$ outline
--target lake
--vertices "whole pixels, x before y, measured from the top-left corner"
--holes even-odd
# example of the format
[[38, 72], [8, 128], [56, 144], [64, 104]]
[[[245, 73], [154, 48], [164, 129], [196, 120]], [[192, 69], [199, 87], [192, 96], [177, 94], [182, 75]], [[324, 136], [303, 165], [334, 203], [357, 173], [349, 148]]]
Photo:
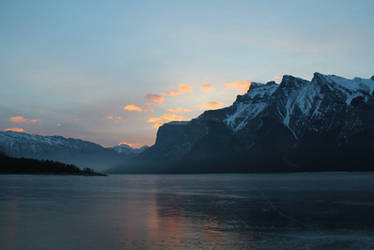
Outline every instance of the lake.
[[374, 173], [299, 173], [297, 174], [240, 174], [212, 175], [116, 175], [105, 177], [18, 175], [8, 175], [0, 176], [0, 249], [25, 249], [29, 250], [60, 249], [254, 249], [374, 249]]

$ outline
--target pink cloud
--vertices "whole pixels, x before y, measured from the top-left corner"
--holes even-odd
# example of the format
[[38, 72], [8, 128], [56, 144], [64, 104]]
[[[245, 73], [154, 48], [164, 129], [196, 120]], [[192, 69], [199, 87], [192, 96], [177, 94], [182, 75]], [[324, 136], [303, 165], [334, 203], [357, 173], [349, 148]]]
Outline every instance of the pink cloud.
[[164, 97], [161, 96], [157, 94], [147, 94], [145, 98], [150, 101], [158, 104], [162, 104], [164, 101]]
[[143, 112], [146, 113], [154, 113], [154, 110], [152, 109], [144, 109]]
[[167, 110], [172, 113], [188, 113], [193, 111], [189, 109], [179, 108], [171, 108]]
[[114, 124], [118, 124], [122, 118], [121, 116], [114, 116], [110, 115], [105, 118], [112, 121], [113, 121]]
[[153, 123], [153, 127], [157, 128], [161, 126], [163, 124], [167, 122], [174, 121], [182, 121], [186, 119], [184, 117], [179, 115], [166, 113], [159, 117], [152, 117], [147, 120], [148, 123]]
[[200, 109], [205, 110], [212, 110], [220, 108], [223, 106], [223, 103], [219, 101], [211, 101], [209, 102], [208, 102], [204, 104], [200, 105]]
[[15, 123], [36, 123], [40, 121], [39, 119], [28, 119], [22, 116], [13, 116], [9, 118], [9, 120]]
[[134, 111], [138, 112], [142, 112], [144, 110], [140, 107], [132, 104], [128, 105], [127, 105], [123, 107], [123, 111], [124, 110], [132, 112]]
[[205, 83], [201, 85], [200, 88], [202, 91], [207, 92], [214, 90], [215, 88], [214, 86], [208, 83]]
[[22, 128], [15, 127], [11, 128], [7, 128], [2, 131], [7, 131], [20, 132], [24, 132], [26, 131]]
[[182, 83], [178, 85], [178, 90], [175, 90], [173, 89], [163, 93], [165, 94], [163, 95], [169, 96], [173, 96], [182, 95], [186, 93], [190, 93], [192, 92], [192, 88], [191, 86], [184, 83]]
[[125, 142], [121, 142], [117, 145], [127, 145], [133, 148], [139, 148], [146, 145], [148, 144], [138, 142], [134, 143]]
[[278, 82], [278, 83], [282, 81], [283, 76], [277, 75], [278, 76], [274, 76], [272, 79], [276, 82]]
[[230, 89], [240, 90], [241, 93], [245, 93], [249, 90], [251, 83], [251, 81], [247, 80], [240, 80], [235, 82], [227, 83], [225, 84], [225, 88]]

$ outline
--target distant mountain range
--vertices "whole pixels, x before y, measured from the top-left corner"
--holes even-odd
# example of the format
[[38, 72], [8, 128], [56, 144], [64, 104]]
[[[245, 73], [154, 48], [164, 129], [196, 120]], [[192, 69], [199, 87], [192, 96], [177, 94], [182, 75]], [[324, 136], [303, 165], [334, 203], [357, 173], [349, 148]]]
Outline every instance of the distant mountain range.
[[73, 164], [85, 168], [91, 168], [100, 171], [122, 164], [127, 160], [137, 155], [147, 148], [147, 146], [137, 149], [131, 148], [130, 146], [123, 144], [113, 147], [105, 148], [97, 144], [79, 139], [67, 138], [60, 136], [44, 136], [8, 131], [6, 132], [0, 132], [0, 151], [11, 157], [21, 158], [20, 157], [37, 159], [42, 160], [50, 160], [57, 161], [69, 164]]
[[211, 173], [244, 172], [279, 172], [302, 171], [337, 171], [341, 170], [354, 171], [374, 170], [374, 81], [374, 77], [367, 79], [358, 78], [346, 79], [338, 76], [315, 73], [313, 79], [309, 81], [288, 75], [283, 76], [281, 83], [269, 82], [265, 84], [253, 82], [246, 94], [238, 96], [233, 105], [222, 109], [206, 111], [197, 118], [187, 122], [172, 122], [165, 124], [159, 128], [155, 145], [145, 150], [128, 162], [109, 171], [111, 173]]

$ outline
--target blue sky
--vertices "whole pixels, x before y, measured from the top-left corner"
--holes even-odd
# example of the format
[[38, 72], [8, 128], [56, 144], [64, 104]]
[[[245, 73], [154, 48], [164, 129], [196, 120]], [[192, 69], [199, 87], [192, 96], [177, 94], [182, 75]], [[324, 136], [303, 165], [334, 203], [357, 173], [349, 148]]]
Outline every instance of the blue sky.
[[[0, 130], [11, 128], [23, 128], [26, 132], [47, 135], [61, 135], [89, 140], [108, 146], [124, 142], [136, 145], [153, 144], [158, 124], [170, 120], [189, 120], [203, 112], [202, 105], [209, 102], [218, 106], [230, 105], [242, 89], [228, 89], [227, 83], [250, 80], [265, 82], [285, 74], [289, 74], [310, 79], [314, 72], [339, 75], [350, 78], [357, 76], [367, 78], [374, 74], [373, 60], [374, 56], [374, 1], [163, 1], [11, 1], [1, 0], [0, 5]], [[161, 104], [145, 98], [147, 94], [159, 95], [164, 99]], [[141, 108], [141, 112], [123, 109], [130, 104]], [[213, 87], [204, 91], [199, 88], [203, 83]], [[191, 88], [180, 91], [178, 86], [182, 83]], [[175, 90], [176, 95], [170, 96], [170, 90]]]

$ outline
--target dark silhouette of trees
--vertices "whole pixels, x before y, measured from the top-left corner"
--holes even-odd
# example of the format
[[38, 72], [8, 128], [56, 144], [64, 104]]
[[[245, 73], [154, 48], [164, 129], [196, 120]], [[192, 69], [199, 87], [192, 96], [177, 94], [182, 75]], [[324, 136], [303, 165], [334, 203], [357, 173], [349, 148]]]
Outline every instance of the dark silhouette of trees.
[[96, 173], [91, 168], [86, 168], [82, 170], [75, 166], [70, 164], [66, 164], [54, 161], [47, 160], [43, 161], [34, 159], [19, 158], [15, 158], [9, 157], [4, 154], [0, 152], [0, 174], [46, 174], [69, 175], [74, 175], [97, 176], [104, 176], [104, 174]]

